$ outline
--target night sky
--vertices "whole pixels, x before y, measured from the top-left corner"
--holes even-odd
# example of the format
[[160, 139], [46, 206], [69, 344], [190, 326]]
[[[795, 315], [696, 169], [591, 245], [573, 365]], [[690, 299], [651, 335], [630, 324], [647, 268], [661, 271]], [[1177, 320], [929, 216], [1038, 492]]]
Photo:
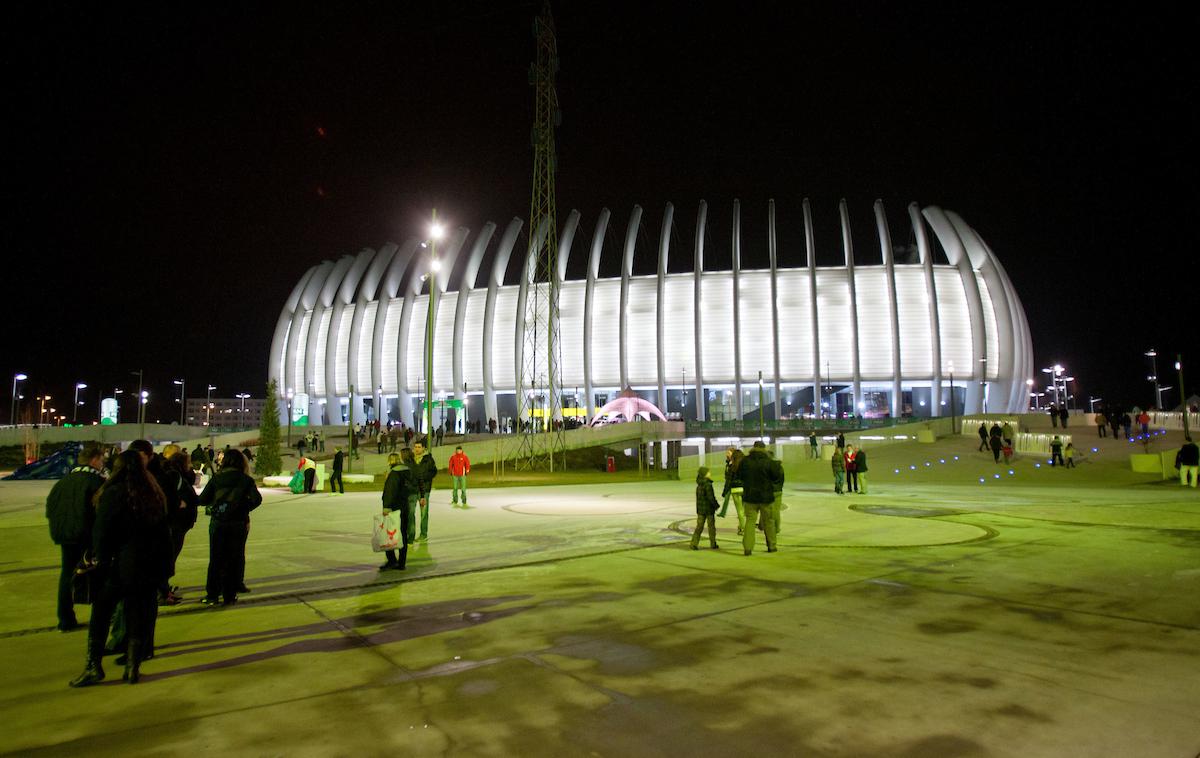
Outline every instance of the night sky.
[[[994, 249], [1016, 285], [1028, 313], [1039, 367], [1061, 361], [1079, 380], [1079, 395], [1148, 405], [1147, 347], [1200, 362], [1196, 317], [1196, 12], [1143, 5], [1115, 12], [1033, 5], [853, 3], [790, 4], [602, 3], [570, 2], [555, 7], [561, 65], [558, 197], [560, 225], [572, 207], [582, 212], [581, 239], [588, 240], [601, 207], [614, 212], [602, 275], [617, 274], [620, 240], [634, 203], [646, 209], [635, 273], [651, 273], [664, 204], [676, 207], [672, 271], [689, 270], [697, 202], [710, 203], [707, 265], [727, 269], [732, 200], [743, 202], [743, 267], [766, 266], [766, 201], [776, 200], [781, 265], [803, 265], [801, 198], [814, 204], [819, 264], [841, 260], [836, 203], [848, 199], [858, 262], [880, 260], [870, 203], [883, 198], [896, 244], [912, 242], [904, 207], [912, 200], [958, 211]], [[450, 2], [415, 10], [406, 3], [239, 5], [167, 3], [134, 10], [106, 4], [25, 3], [8, 9], [5, 30], [4, 284], [0, 378], [28, 372], [23, 394], [68, 397], [76, 380], [91, 384], [81, 419], [95, 417], [98, 387], [137, 388], [129, 370], [143, 368], [152, 397], [148, 419], [174, 417], [171, 379], [263, 395], [271, 334], [286, 297], [309, 265], [422, 233], [430, 210], [471, 229], [528, 215], [532, 166], [531, 21], [538, 3]], [[1167, 360], [1159, 359], [1164, 384], [1177, 385]], [[584, 255], [574, 256], [570, 274], [581, 275]]]

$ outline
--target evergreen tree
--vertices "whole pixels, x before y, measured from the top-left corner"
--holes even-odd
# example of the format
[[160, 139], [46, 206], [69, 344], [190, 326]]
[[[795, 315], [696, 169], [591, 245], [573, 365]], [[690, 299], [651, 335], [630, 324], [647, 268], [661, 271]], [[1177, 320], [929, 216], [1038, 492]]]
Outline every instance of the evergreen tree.
[[258, 450], [254, 463], [254, 474], [261, 476], [270, 476], [279, 474], [283, 469], [280, 454], [280, 425], [278, 415], [278, 392], [275, 380], [271, 380], [267, 386], [267, 392], [261, 418]]

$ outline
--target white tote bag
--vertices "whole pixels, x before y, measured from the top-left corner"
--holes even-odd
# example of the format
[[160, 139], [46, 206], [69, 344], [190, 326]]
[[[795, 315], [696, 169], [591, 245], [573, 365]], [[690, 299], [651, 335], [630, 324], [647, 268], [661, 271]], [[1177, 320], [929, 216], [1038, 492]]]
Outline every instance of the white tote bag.
[[392, 511], [386, 515], [380, 514], [375, 515], [372, 539], [372, 547], [375, 552], [398, 549], [401, 541], [400, 524], [400, 511]]

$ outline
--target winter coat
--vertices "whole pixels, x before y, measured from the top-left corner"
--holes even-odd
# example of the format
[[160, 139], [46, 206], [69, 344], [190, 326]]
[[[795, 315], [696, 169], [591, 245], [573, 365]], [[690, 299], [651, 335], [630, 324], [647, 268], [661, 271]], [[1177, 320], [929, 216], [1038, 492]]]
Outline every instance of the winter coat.
[[1183, 445], [1180, 450], [1178, 456], [1179, 466], [1195, 466], [1200, 465], [1200, 449], [1194, 441]]
[[333, 457], [332, 466], [332, 474], [341, 474], [343, 470], [344, 453], [338, 450]]
[[835, 473], [845, 473], [845, 463], [844, 454], [840, 453], [835, 449], [831, 459], [832, 465], [832, 471]]
[[755, 449], [743, 459], [739, 468], [739, 474], [744, 488], [743, 501], [754, 504], [769, 504], [774, 502], [774, 485], [777, 480], [781, 484], [783, 480], [782, 468], [761, 449]]
[[719, 504], [714, 493], [712, 481], [705, 477], [701, 477], [697, 479], [696, 494], [696, 513], [700, 516], [708, 516], [714, 514], [719, 508]]
[[398, 464], [391, 467], [385, 483], [382, 495], [382, 507], [387, 510], [394, 511], [400, 510], [408, 504], [410, 496], [417, 492], [417, 483], [413, 472], [406, 464]]
[[856, 453], [847, 451], [844, 455], [844, 470], [848, 472], [857, 471]]
[[49, 521], [50, 534], [55, 544], [90, 545], [95, 514], [95, 509], [91, 501], [105, 480], [98, 471], [87, 466], [78, 466], [56, 483], [49, 493], [46, 503], [46, 517]]
[[118, 485], [105, 490], [101, 495], [97, 510], [93, 541], [94, 553], [99, 564], [110, 569], [108, 583], [124, 588], [157, 588], [171, 574], [174, 552], [167, 520], [163, 516], [151, 521], [136, 513], [131, 506], [129, 493], [123, 486]]
[[459, 477], [465, 476], [469, 473], [470, 467], [470, 460], [464, 453], [458, 452], [450, 457], [448, 465], [449, 471], [452, 476]]
[[[732, 461], [728, 461], [725, 466], [725, 476], [722, 497], [728, 496], [734, 488], [743, 488], [743, 483], [740, 473], [741, 469], [734, 470]], [[742, 464], [746, 460], [743, 457]]]
[[858, 450], [855, 460], [857, 472], [861, 474], [868, 472], [867, 463], [867, 453], [863, 450]]
[[165, 470], [161, 478], [157, 478], [166, 498], [168, 523], [173, 533], [181, 530], [186, 531], [192, 528], [197, 521], [199, 500], [193, 482], [176, 470]]
[[261, 504], [262, 498], [253, 479], [239, 470], [230, 468], [220, 470], [207, 484], [199, 497], [199, 504], [204, 505], [211, 516], [214, 523], [244, 523], [249, 519], [249, 514]]
[[426, 497], [431, 489], [433, 480], [436, 476], [438, 472], [437, 465], [431, 453], [427, 452], [425, 456], [419, 461], [416, 464], [414, 472], [420, 497]]

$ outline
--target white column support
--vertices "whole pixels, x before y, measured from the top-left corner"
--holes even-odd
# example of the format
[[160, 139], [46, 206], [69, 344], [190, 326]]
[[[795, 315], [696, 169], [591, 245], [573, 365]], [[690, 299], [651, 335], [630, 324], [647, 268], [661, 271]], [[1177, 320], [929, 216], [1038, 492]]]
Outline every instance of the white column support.
[[847, 203], [843, 198], [839, 203], [839, 211], [847, 277], [849, 288], [851, 342], [852, 400], [852, 414], [862, 414], [862, 381], [860, 365], [859, 332], [859, 319], [857, 301], [857, 294], [852, 235], [849, 222]]
[[918, 204], [914, 202], [909, 204], [908, 209], [911, 222], [925, 276], [926, 288], [929, 299], [929, 316], [930, 320], [932, 365], [931, 378], [931, 416], [937, 417], [941, 415], [940, 407], [942, 376], [941, 335], [936, 282], [932, 266], [932, 251], [929, 244], [927, 230]]
[[389, 242], [380, 249], [371, 262], [360, 283], [357, 303], [351, 329], [351, 343], [356, 354], [349, 367], [349, 375], [356, 388], [369, 388], [372, 396], [376, 417], [382, 421], [387, 421], [383, 411], [383, 400], [380, 383], [375, 381], [374, 367], [377, 362], [377, 355], [374, 351], [374, 338], [370, 347], [367, 375], [362, 375], [358, 370], [358, 356], [361, 352], [361, 326], [370, 302], [380, 300], [376, 311], [385, 307], [385, 303], [378, 297], [379, 287], [383, 274], [394, 257], [398, 248], [396, 244]]
[[287, 424], [286, 391], [286, 368], [289, 340], [287, 340], [298, 310], [302, 317], [303, 311], [300, 307], [301, 296], [318, 267], [314, 266], [308, 269], [290, 293], [281, 312], [274, 331], [268, 365], [268, 380], [275, 379], [277, 386], [278, 400], [284, 400], [278, 404], [281, 423]]
[[[335, 395], [349, 391], [349, 385], [356, 385], [356, 397], [360, 399], [349, 408], [350, 417], [357, 423], [365, 421], [365, 414], [361, 399], [367, 396], [369, 388], [356, 381], [359, 347], [358, 340], [366, 299], [358, 299], [352, 315], [350, 329], [347, 334], [347, 344], [341, 345], [337, 339], [340, 334], [339, 324], [344, 316], [344, 308], [355, 302], [363, 277], [376, 256], [376, 251], [365, 247], [359, 254], [343, 280], [336, 297], [337, 302], [327, 345], [326, 374], [328, 382], [332, 365]], [[347, 357], [347, 387], [336, 387], [336, 367], [339, 354]], [[333, 345], [331, 361], [328, 346]]]
[[943, 211], [937, 206], [928, 206], [923, 212], [946, 252], [950, 263], [957, 268], [965, 293], [971, 325], [972, 343], [972, 365], [967, 373], [971, 380], [966, 389], [964, 408], [966, 414], [980, 413], [982, 409], [983, 360], [986, 356], [986, 336], [981, 295], [974, 272], [961, 240]]
[[1018, 385], [1014, 390], [1010, 404], [1011, 412], [1027, 412], [1030, 403], [1028, 387], [1025, 383], [1026, 379], [1033, 378], [1034, 367], [1032, 342], [1027, 319], [1019, 295], [998, 258], [986, 243], [981, 240], [983, 247], [987, 252], [1004, 283], [1009, 299], [1010, 309], [1014, 318], [1015, 348], [1015, 366], [1014, 370]]
[[673, 205], [668, 202], [665, 207], [662, 226], [660, 233], [657, 279], [657, 306], [656, 313], [658, 396], [658, 407], [665, 412], [667, 408], [666, 393], [666, 373], [664, 352], [665, 338], [665, 288], [670, 240], [670, 235], [673, 222]]
[[[332, 261], [323, 261], [313, 272], [301, 296], [289, 334], [284, 364], [285, 385], [282, 389], [284, 393], [290, 388], [297, 393], [308, 393], [302, 366], [298, 376], [296, 371], [297, 355], [304, 317], [307, 312], [314, 309], [326, 280], [335, 267]], [[300, 356], [307, 364], [307, 341], [306, 344], [306, 356]]]
[[[444, 250], [438, 253], [439, 271], [433, 280], [437, 288], [437, 296], [430, 292], [429, 296], [434, 297], [432, 310], [427, 309], [427, 318], [433, 319], [432, 327], [427, 323], [422, 347], [426, 353], [435, 349], [438, 343], [437, 324], [442, 297], [447, 291], [449, 283], [458, 255], [469, 235], [469, 228], [458, 227]], [[426, 402], [431, 402], [436, 396], [436, 392], [447, 389], [435, 387], [426, 389]], [[436, 385], [436, 371], [431, 378]], [[439, 335], [444, 340], [448, 335]], [[432, 338], [433, 345], [429, 345]]]
[[629, 282], [632, 272], [633, 259], [636, 246], [637, 235], [640, 225], [642, 210], [641, 205], [634, 205], [627, 228], [625, 238], [621, 272], [621, 280], [619, 326], [619, 358], [621, 390], [631, 386], [628, 371], [628, 304]]
[[452, 373], [454, 385], [454, 395], [465, 401], [463, 361], [463, 339], [468, 302], [473, 291], [486, 249], [496, 229], [496, 224], [487, 222], [474, 242], [468, 257], [458, 289], [458, 296], [456, 304], [453, 336]]
[[771, 284], [771, 297], [773, 360], [774, 415], [776, 420], [781, 419], [781, 408], [780, 351], [780, 328], [778, 310], [777, 253], [776, 219], [775, 214], [775, 201], [770, 198], [768, 212], [768, 244]]
[[882, 199], [877, 199], [874, 204], [874, 210], [882, 258], [884, 265], [887, 285], [892, 347], [893, 384], [890, 411], [892, 418], [897, 419], [901, 417], [903, 409], [900, 334], [894, 262], [894, 252]]
[[[418, 240], [410, 237], [396, 250], [387, 264], [378, 274], [376, 297], [378, 301], [372, 338], [370, 373], [373, 391], [378, 392], [378, 388], [383, 384], [384, 367], [382, 363], [382, 353], [385, 336], [387, 311], [391, 301], [397, 296], [419, 244]], [[397, 375], [396, 388], [398, 399], [399, 416], [397, 421], [403, 421], [411, 408], [411, 401], [404, 387], [404, 379], [402, 375]], [[371, 279], [375, 276], [369, 268], [367, 277]], [[386, 369], [390, 371], [397, 369], [394, 365]], [[384, 402], [380, 392], [379, 403]]]
[[[330, 339], [337, 340], [332, 333], [335, 329], [332, 313], [326, 336], [326, 372], [322, 377], [318, 377], [315, 370], [316, 350], [317, 341], [324, 312], [332, 310], [336, 294], [348, 270], [355, 260], [355, 256], [343, 255], [335, 264], [320, 294], [311, 320], [305, 359], [305, 382], [313, 386], [313, 391], [310, 395], [316, 395], [316, 383], [318, 378], [324, 383], [325, 411], [321, 416], [321, 424], [340, 423], [340, 403], [331, 384], [327, 381], [329, 377], [328, 353]], [[312, 406], [314, 398], [310, 396], [310, 421], [313, 417]], [[331, 421], [335, 414], [335, 406], [338, 422]]]
[[600, 258], [610, 218], [610, 211], [603, 207], [598, 218], [591, 244], [586, 277], [582, 343], [583, 351], [584, 382], [586, 397], [587, 416], [591, 420], [595, 414], [595, 406], [593, 386], [593, 377], [591, 357], [592, 353], [592, 324], [594, 305], [594, 291], [599, 268]]
[[823, 399], [820, 346], [818, 300], [816, 278], [817, 280], [815, 241], [810, 204], [808, 198], [803, 198], [802, 204], [809, 283], [810, 314], [812, 343], [814, 412], [818, 417], [823, 413], [822, 404]]
[[[500, 420], [497, 409], [496, 392], [493, 381], [492, 362], [495, 302], [498, 288], [503, 284], [504, 275], [523, 224], [522, 219], [514, 218], [509, 223], [497, 249], [489, 279], [483, 327], [482, 355], [485, 411], [488, 419]], [[515, 367], [519, 373], [520, 368]]]
[[740, 289], [739, 285], [740, 269], [740, 200], [735, 199], [733, 205], [733, 218], [731, 227], [732, 283], [733, 329], [735, 411], [737, 419], [740, 423], [744, 415], [744, 408], [742, 392], [741, 360], [740, 347]]
[[701, 199], [698, 210], [694, 246], [694, 343], [695, 365], [695, 386], [697, 410], [697, 421], [706, 420], [706, 410], [707, 400], [704, 389], [704, 377], [702, 347], [703, 330], [702, 307], [702, 290], [704, 247], [707, 212], [707, 202]]

